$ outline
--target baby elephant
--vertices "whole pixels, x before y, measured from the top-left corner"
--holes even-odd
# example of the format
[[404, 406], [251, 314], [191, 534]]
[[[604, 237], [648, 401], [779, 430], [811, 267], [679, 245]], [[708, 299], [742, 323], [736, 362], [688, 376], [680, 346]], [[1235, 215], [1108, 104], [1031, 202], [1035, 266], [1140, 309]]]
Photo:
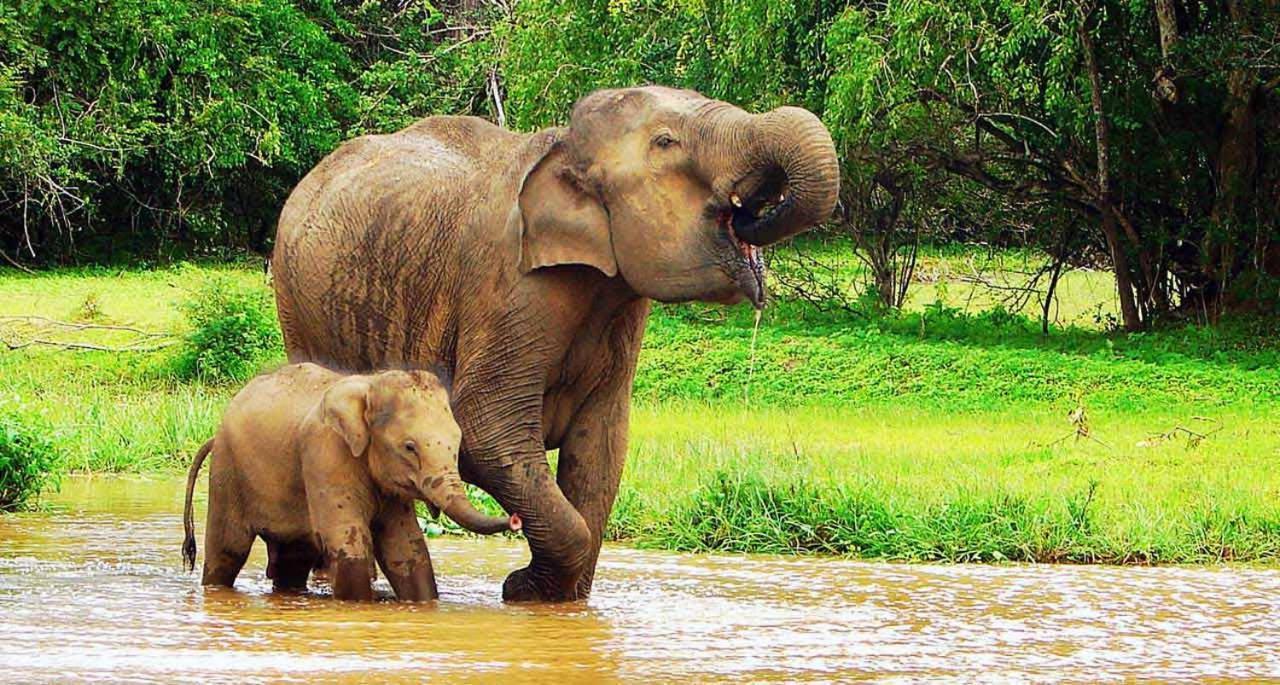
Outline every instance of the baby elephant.
[[303, 589], [312, 568], [327, 567], [335, 598], [371, 599], [375, 559], [399, 598], [417, 602], [438, 596], [430, 559], [412, 501], [420, 498], [474, 532], [487, 534], [520, 529], [520, 517], [486, 517], [474, 509], [466, 497], [457, 469], [460, 430], [452, 415], [446, 391], [435, 375], [421, 371], [389, 371], [371, 375], [345, 376], [313, 364], [297, 364], [254, 379], [229, 403], [216, 435], [200, 449], [190, 469], [186, 491], [184, 561], [193, 569], [196, 551], [192, 519], [192, 492], [204, 458], [212, 452], [203, 584], [231, 586], [247, 558], [256, 536], [267, 542], [269, 576], [277, 589]]

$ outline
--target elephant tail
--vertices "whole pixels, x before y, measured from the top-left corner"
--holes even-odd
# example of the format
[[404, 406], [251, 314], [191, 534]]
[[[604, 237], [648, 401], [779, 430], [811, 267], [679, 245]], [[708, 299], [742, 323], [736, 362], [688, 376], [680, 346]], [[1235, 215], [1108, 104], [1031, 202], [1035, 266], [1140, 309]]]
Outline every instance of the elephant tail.
[[182, 548], [183, 559], [185, 568], [189, 571], [194, 571], [197, 550], [194, 531], [193, 512], [193, 494], [198, 475], [205, 459], [211, 451], [215, 440], [211, 437], [198, 450], [188, 472], [184, 513], [184, 528], [185, 536]]

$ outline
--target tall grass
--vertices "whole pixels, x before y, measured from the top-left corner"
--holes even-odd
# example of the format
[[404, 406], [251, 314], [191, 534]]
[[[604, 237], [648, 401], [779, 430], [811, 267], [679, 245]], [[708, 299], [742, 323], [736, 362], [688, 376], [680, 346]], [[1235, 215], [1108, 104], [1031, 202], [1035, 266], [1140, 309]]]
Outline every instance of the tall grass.
[[1128, 526], [1109, 523], [1092, 508], [1096, 496], [1094, 484], [1067, 493], [1017, 494], [987, 487], [980, 491], [959, 488], [946, 500], [925, 505], [879, 485], [818, 485], [808, 481], [768, 482], [749, 472], [716, 472], [665, 514], [656, 515], [633, 506], [624, 508], [613, 529], [614, 536], [644, 545], [683, 551], [759, 552], [785, 554], [821, 553], [896, 560], [964, 562], [1187, 563], [1218, 561], [1280, 562], [1280, 512], [1273, 507], [1256, 509], [1232, 503], [1199, 505], [1179, 510], [1161, 524], [1157, 536], [1135, 537]]
[[611, 529], [612, 536], [666, 549], [839, 554], [905, 560], [987, 561], [998, 560], [1135, 563], [1193, 562], [1215, 560], [1280, 561], [1280, 472], [1280, 429], [1266, 416], [1235, 410], [1214, 415], [1214, 434], [1201, 440], [1169, 432], [1179, 422], [1198, 427], [1209, 422], [1163, 414], [1099, 413], [1091, 429], [1105, 444], [1075, 437], [1065, 415], [1044, 411], [966, 414], [925, 409], [757, 409], [671, 405], [636, 408], [631, 451]]

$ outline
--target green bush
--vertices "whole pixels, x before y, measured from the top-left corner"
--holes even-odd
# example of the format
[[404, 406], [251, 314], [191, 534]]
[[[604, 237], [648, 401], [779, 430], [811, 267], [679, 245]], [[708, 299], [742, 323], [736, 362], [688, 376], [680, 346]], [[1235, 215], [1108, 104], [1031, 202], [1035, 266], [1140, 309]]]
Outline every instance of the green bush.
[[185, 338], [184, 348], [176, 363], [179, 377], [217, 382], [246, 380], [268, 359], [281, 353], [282, 338], [269, 293], [261, 289], [247, 287], [225, 278], [214, 278], [192, 299], [183, 306], [190, 329]]
[[48, 486], [57, 484], [56, 468], [61, 461], [50, 438], [50, 427], [43, 419], [33, 414], [21, 412], [17, 400], [0, 400], [0, 511], [12, 511], [22, 508]]

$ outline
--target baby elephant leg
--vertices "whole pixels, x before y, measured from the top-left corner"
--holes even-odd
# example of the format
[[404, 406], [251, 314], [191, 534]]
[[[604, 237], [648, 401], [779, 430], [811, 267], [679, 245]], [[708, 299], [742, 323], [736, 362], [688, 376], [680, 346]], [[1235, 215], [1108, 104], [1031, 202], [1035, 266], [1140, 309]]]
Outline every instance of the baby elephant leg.
[[355, 522], [330, 526], [319, 533], [324, 550], [326, 564], [334, 597], [343, 600], [368, 601], [373, 599], [374, 564], [371, 532], [367, 525]]
[[236, 508], [215, 494], [211, 495], [205, 533], [205, 555], [202, 577], [202, 585], [232, 587], [236, 578], [247, 560], [255, 538], [254, 533], [243, 521]]
[[273, 586], [275, 590], [298, 591], [305, 590], [310, 573], [318, 560], [319, 554], [311, 540], [304, 539], [285, 542], [267, 541], [268, 561], [267, 575], [273, 582]]
[[381, 570], [392, 586], [398, 598], [407, 601], [427, 601], [436, 599], [438, 594], [430, 556], [412, 502], [402, 501], [387, 504], [374, 525], [376, 559]]

